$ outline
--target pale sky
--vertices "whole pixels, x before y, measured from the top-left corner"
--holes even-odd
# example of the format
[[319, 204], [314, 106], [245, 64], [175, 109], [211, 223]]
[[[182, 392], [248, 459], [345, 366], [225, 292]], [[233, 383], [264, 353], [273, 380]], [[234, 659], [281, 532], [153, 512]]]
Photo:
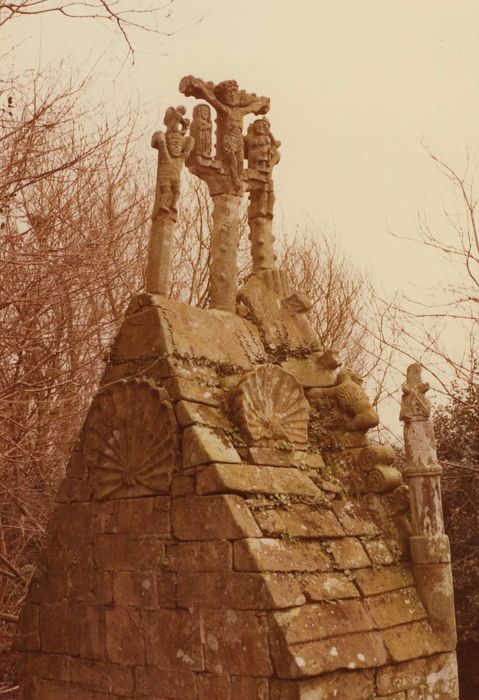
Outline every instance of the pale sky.
[[[270, 119], [275, 136], [282, 141], [282, 159], [275, 171], [277, 198], [277, 225], [290, 233], [305, 220], [335, 232], [345, 252], [360, 266], [367, 266], [379, 285], [391, 289], [407, 281], [432, 284], [444, 274], [444, 267], [420, 248], [392, 238], [387, 229], [406, 235], [413, 235], [418, 211], [428, 211], [434, 223], [448, 189], [426, 154], [421, 141], [453, 165], [461, 168], [467, 149], [475, 157], [479, 151], [479, 100], [477, 94], [477, 68], [479, 64], [479, 2], [475, 0], [246, 0], [174, 0], [172, 17], [164, 22], [166, 31], [179, 30], [169, 39], [149, 34], [133, 34], [136, 51], [134, 67], [126, 58], [124, 43], [111, 29], [61, 18], [19, 19], [10, 30], [20, 44], [14, 59], [23, 65], [52, 64], [64, 57], [70, 65], [90, 65], [102, 54], [96, 68], [101, 95], [126, 105], [130, 96], [137, 101], [149, 127], [144, 143], [148, 148], [151, 132], [161, 127], [166, 106], [186, 103], [190, 111], [195, 101], [179, 95], [177, 85], [185, 73], [215, 81], [234, 77], [243, 89], [271, 97]], [[146, 167], [155, 168], [154, 155], [147, 150]], [[137, 8], [148, 7], [148, 3], [138, 0]]]

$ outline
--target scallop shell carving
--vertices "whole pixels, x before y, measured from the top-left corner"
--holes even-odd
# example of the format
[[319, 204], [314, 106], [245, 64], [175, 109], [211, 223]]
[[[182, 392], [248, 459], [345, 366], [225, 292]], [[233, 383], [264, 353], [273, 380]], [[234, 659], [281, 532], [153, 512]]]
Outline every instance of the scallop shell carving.
[[157, 387], [148, 380], [121, 380], [100, 391], [94, 399], [88, 416], [84, 441], [84, 452], [95, 499], [99, 500], [137, 496], [167, 492], [170, 485], [176, 446], [176, 421], [173, 410], [164, 390]]
[[292, 375], [276, 365], [264, 365], [245, 375], [235, 392], [232, 403], [234, 416], [238, 425], [252, 442], [266, 444], [277, 441], [303, 444], [307, 442], [309, 414], [309, 404], [304, 395], [302, 386]]

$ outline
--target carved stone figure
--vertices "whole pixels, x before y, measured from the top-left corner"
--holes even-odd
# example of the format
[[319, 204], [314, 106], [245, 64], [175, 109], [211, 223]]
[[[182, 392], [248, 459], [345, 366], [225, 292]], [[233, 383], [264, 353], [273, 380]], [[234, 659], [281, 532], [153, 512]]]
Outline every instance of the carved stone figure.
[[194, 144], [193, 137], [185, 135], [189, 125], [189, 120], [185, 117], [186, 109], [182, 106], [177, 107], [170, 107], [166, 110], [164, 121], [166, 132], [158, 131], [152, 135], [151, 146], [158, 150], [157, 179], [148, 254], [148, 261], [146, 273], [146, 291], [150, 293], [167, 295], [169, 290], [170, 268], [173, 240], [174, 225], [177, 219], [177, 205], [180, 194], [181, 174], [184, 163], [191, 152]]
[[233, 80], [226, 80], [216, 84], [199, 79], [192, 76], [186, 76], [180, 82], [179, 91], [188, 96], [193, 96], [207, 101], [217, 111], [216, 152], [216, 157], [224, 162], [230, 174], [233, 185], [237, 191], [241, 191], [242, 186], [241, 181], [243, 169], [244, 154], [243, 133], [243, 119], [248, 114], [266, 114], [269, 109], [269, 98], [256, 96], [239, 90], [237, 82]]
[[94, 496], [98, 500], [142, 495], [168, 491], [174, 463], [176, 422], [171, 404], [167, 399], [165, 392], [146, 380], [120, 380], [102, 390], [94, 399], [86, 424], [84, 452]]
[[400, 415], [400, 420], [406, 422], [413, 420], [427, 420], [430, 415], [431, 406], [430, 402], [425, 395], [431, 386], [427, 382], [422, 382], [421, 371], [421, 367], [418, 363], [414, 363], [407, 368], [406, 381], [402, 388], [403, 392]]
[[185, 117], [186, 109], [183, 105], [176, 107], [168, 107], [165, 113], [164, 120], [164, 124], [167, 128], [167, 133], [178, 132], [185, 134], [190, 124], [190, 120]]
[[194, 140], [194, 144], [193, 153], [197, 156], [205, 158], [211, 158], [212, 138], [212, 132], [211, 111], [209, 105], [205, 104], [198, 104], [193, 109], [193, 116], [190, 128], [190, 134]]
[[158, 160], [156, 194], [153, 214], [153, 218], [160, 216], [167, 216], [176, 221], [177, 215], [177, 204], [180, 193], [180, 176], [185, 161], [192, 149], [194, 143], [193, 139], [185, 134], [190, 121], [184, 117], [185, 107], [169, 107], [166, 111], [164, 121], [167, 128], [165, 133], [158, 131], [152, 135], [151, 146], [158, 150]]
[[379, 418], [362, 387], [362, 378], [353, 370], [348, 368], [339, 372], [336, 386], [310, 389], [306, 394], [312, 405], [326, 398], [333, 399], [337, 404], [339, 409], [345, 413], [344, 426], [347, 431], [365, 431], [376, 426], [379, 422]]
[[279, 148], [281, 142], [276, 140], [270, 130], [270, 121], [266, 118], [256, 120], [248, 126], [247, 134], [244, 138], [245, 150], [245, 155], [248, 160], [248, 167], [254, 169], [262, 170], [270, 174], [272, 167], [278, 163], [280, 159]]
[[309, 416], [309, 406], [300, 383], [289, 373], [275, 365], [264, 365], [247, 374], [236, 389], [232, 403], [233, 413], [236, 421], [250, 440], [255, 443], [261, 442], [280, 441], [303, 444], [307, 442], [307, 432]]

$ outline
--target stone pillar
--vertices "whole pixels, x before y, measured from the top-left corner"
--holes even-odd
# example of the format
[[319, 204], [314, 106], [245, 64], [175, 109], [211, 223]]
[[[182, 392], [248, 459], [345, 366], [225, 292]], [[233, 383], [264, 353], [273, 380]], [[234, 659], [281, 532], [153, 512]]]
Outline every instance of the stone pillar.
[[406, 380], [403, 390], [400, 418], [404, 423], [404, 437], [406, 456], [406, 467], [404, 471], [404, 477], [409, 488], [412, 528], [413, 532], [410, 543], [414, 574], [419, 592], [429, 615], [430, 624], [443, 641], [446, 649], [454, 649], [456, 644], [456, 632], [452, 577], [451, 572], [449, 539], [444, 531], [440, 481], [442, 467], [438, 462], [433, 428], [430, 418], [430, 403], [425, 395], [429, 388], [428, 384], [422, 382], [420, 364], [413, 364], [408, 367]]
[[152, 219], [148, 251], [148, 259], [146, 273], [146, 293], [168, 295], [170, 282], [170, 269], [172, 253], [174, 231], [176, 222], [168, 218], [163, 217]]
[[[253, 272], [257, 272], [261, 270], [273, 270], [275, 267], [274, 242], [274, 238], [272, 230], [272, 207], [274, 200], [274, 195], [271, 189], [270, 193], [265, 189], [270, 187], [270, 183], [258, 183], [250, 176], [250, 205], [248, 211], [248, 220], [250, 231], [251, 250], [253, 266]], [[270, 209], [271, 214], [267, 213]]]
[[210, 308], [224, 310], [235, 313], [236, 303], [237, 273], [237, 251], [239, 239], [239, 231], [241, 196], [223, 193], [213, 196], [213, 227], [211, 240], [210, 281]]

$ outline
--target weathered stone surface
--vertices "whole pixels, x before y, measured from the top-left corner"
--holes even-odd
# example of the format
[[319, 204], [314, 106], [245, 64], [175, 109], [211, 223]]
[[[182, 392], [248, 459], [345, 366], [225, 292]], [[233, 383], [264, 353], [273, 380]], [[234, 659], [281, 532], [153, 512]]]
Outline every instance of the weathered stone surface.
[[414, 622], [383, 630], [382, 633], [385, 645], [394, 662], [399, 662], [430, 655], [447, 650], [444, 646], [444, 644], [433, 631], [430, 625], [427, 621], [422, 621], [418, 622]]
[[255, 678], [239, 676], [232, 676], [231, 681], [231, 696], [232, 700], [269, 700], [269, 685], [267, 680]]
[[180, 540], [240, 539], [246, 537], [261, 537], [261, 532], [248, 508], [241, 497], [233, 495], [226, 495], [222, 496], [197, 496], [178, 498], [173, 501], [171, 514], [173, 533]]
[[362, 671], [351, 671], [344, 673], [327, 674], [314, 680], [298, 681], [272, 681], [271, 700], [370, 700], [374, 695], [374, 672], [367, 670]]
[[186, 610], [168, 610], [144, 611], [143, 616], [147, 664], [160, 668], [171, 669], [179, 669], [187, 671], [199, 671], [204, 670], [204, 666], [201, 640], [200, 621], [197, 613], [191, 613]]
[[365, 540], [363, 543], [365, 549], [373, 565], [378, 566], [391, 565], [394, 561], [394, 557], [384, 541], [380, 540], [373, 540], [369, 541]]
[[202, 614], [204, 627], [206, 668], [211, 671], [218, 672], [220, 667], [234, 674], [269, 677], [273, 671], [269, 653], [267, 621], [254, 612], [226, 610], [203, 610]]
[[350, 633], [367, 631], [373, 629], [373, 621], [362, 601], [354, 600], [342, 600], [334, 603], [326, 602], [321, 604], [307, 605], [286, 611], [272, 613], [272, 633], [278, 640], [278, 644], [284, 639], [288, 645], [317, 640], [335, 636], [345, 635]]
[[340, 500], [332, 502], [331, 506], [334, 512], [347, 534], [354, 536], [371, 535], [376, 535], [378, 531], [377, 527], [369, 515], [365, 508], [361, 508], [351, 500]]
[[188, 542], [170, 546], [167, 551], [168, 567], [171, 571], [186, 571], [190, 572], [201, 571], [209, 572], [214, 571], [223, 571], [232, 569], [232, 543], [225, 541], [207, 541], [205, 542]]
[[342, 669], [352, 670], [356, 669], [377, 667], [385, 664], [387, 659], [386, 651], [379, 635], [374, 632], [363, 632], [356, 634], [351, 634], [339, 637], [334, 637], [324, 640], [302, 643], [285, 647], [281, 645], [272, 645], [272, 651], [275, 669], [279, 678], [297, 678], [313, 676]]
[[343, 574], [332, 572], [327, 573], [302, 574], [300, 578], [304, 593], [308, 601], [316, 602], [317, 601], [359, 597], [359, 592], [352, 582]]
[[131, 697], [134, 692], [134, 677], [132, 669], [116, 665], [80, 659], [72, 658], [70, 662], [70, 667], [71, 681], [79, 685], [87, 690], [98, 692], [107, 692], [126, 697]]
[[170, 698], [176, 700], [196, 700], [197, 696], [197, 687], [196, 678], [194, 672], [177, 668], [173, 670], [167, 669], [163, 667], [147, 666], [143, 667], [139, 666], [135, 670], [136, 688], [139, 694], [148, 698]]
[[217, 673], [207, 673], [203, 674], [198, 677], [198, 696], [198, 700], [231, 700], [231, 679], [230, 675], [218, 666]]
[[88, 659], [104, 660], [106, 656], [106, 610], [103, 606], [91, 605], [83, 605], [78, 607], [79, 625], [79, 639], [80, 657]]
[[442, 655], [419, 659], [379, 669], [377, 675], [377, 687], [379, 695], [390, 697], [393, 692], [407, 692], [407, 699], [421, 700], [430, 697], [442, 700], [455, 699], [459, 697], [459, 690], [457, 680], [457, 667], [455, 654], [442, 654]]
[[160, 496], [155, 498], [147, 498], [122, 500], [118, 503], [118, 507], [115, 525], [115, 532], [122, 533], [135, 533], [135, 536], [139, 538], [146, 536], [155, 536], [161, 538], [167, 538], [171, 535], [169, 512], [169, 498]]
[[414, 579], [411, 567], [404, 565], [386, 567], [376, 570], [370, 568], [354, 571], [354, 578], [361, 592], [367, 596], [399, 589], [414, 585]]
[[345, 538], [336, 540], [329, 540], [327, 543], [327, 550], [330, 552], [337, 567], [341, 569], [353, 569], [370, 566], [370, 561], [360, 541], [354, 538]]
[[319, 453], [292, 449], [291, 450], [260, 447], [248, 447], [249, 460], [254, 464], [270, 466], [307, 467], [314, 469], [322, 469], [324, 466], [324, 461], [322, 457]]
[[168, 391], [173, 400], [177, 401], [182, 399], [201, 404], [214, 407], [219, 406], [222, 398], [220, 390], [216, 387], [180, 377], [176, 377], [169, 379], [165, 379], [162, 383]]
[[268, 494], [279, 494], [321, 497], [321, 492], [306, 475], [295, 469], [278, 467], [258, 467], [250, 465], [236, 465], [214, 464], [203, 469], [197, 476], [197, 490], [199, 494], [238, 492], [249, 494], [263, 493]]
[[290, 607], [300, 605], [306, 602], [301, 581], [294, 574], [280, 573], [258, 573], [234, 572], [229, 574], [222, 572], [188, 573], [179, 572], [178, 577], [178, 605], [182, 607], [198, 607], [265, 610]]
[[221, 410], [212, 406], [205, 405], [204, 403], [197, 403], [190, 401], [181, 400], [176, 403], [175, 407], [175, 411], [178, 422], [182, 427], [187, 427], [191, 425], [202, 425], [223, 430], [231, 430], [232, 425]]
[[377, 670], [377, 688], [379, 695], [390, 695], [395, 692], [405, 691], [419, 686], [424, 681], [426, 674], [426, 659], [417, 659], [415, 660], [392, 666], [387, 666]]
[[40, 651], [41, 644], [40, 639], [40, 606], [29, 603], [23, 607], [20, 616], [13, 645], [14, 650], [21, 650], [26, 652], [31, 651]]
[[284, 536], [309, 538], [324, 537], [339, 537], [344, 536], [344, 532], [336, 517], [332, 511], [325, 508], [302, 504], [292, 504], [287, 507], [280, 507], [254, 510], [254, 515], [264, 534], [270, 536]]
[[202, 464], [207, 464], [212, 462], [241, 463], [241, 458], [229, 439], [223, 431], [214, 430], [205, 426], [190, 426], [183, 431], [183, 465], [185, 469]]
[[427, 616], [427, 614], [414, 587], [410, 587], [387, 593], [380, 595], [367, 598], [367, 605], [376, 624], [380, 628], [392, 627], [396, 625], [423, 619]]
[[246, 539], [235, 542], [234, 549], [234, 565], [237, 570], [258, 571], [327, 571], [330, 567], [330, 563], [320, 544], [316, 542], [291, 542], [275, 539], [262, 538], [258, 539]]
[[26, 653], [22, 655], [23, 667], [23, 672], [24, 676], [31, 677], [38, 676], [47, 679], [53, 679], [67, 681], [70, 679], [70, 657], [56, 655], [37, 653]]
[[78, 656], [80, 652], [79, 637], [79, 616], [81, 607], [64, 603], [58, 603], [56, 604], [44, 604], [40, 606], [40, 625], [41, 647], [42, 651], [46, 652]]
[[127, 534], [103, 534], [98, 536], [94, 554], [96, 563], [99, 569], [108, 571], [125, 570], [161, 571], [165, 558], [165, 544], [163, 540], [150, 537], [136, 540], [131, 539]]
[[143, 624], [141, 612], [132, 608], [123, 607], [118, 605], [105, 611], [106, 626], [106, 647], [107, 657], [111, 662], [121, 665], [143, 665], [146, 661], [143, 628]]
[[115, 604], [120, 606], [143, 607], [148, 608], [157, 606], [156, 578], [152, 573], [139, 573], [132, 571], [120, 571], [114, 575], [114, 580], [113, 587]]

